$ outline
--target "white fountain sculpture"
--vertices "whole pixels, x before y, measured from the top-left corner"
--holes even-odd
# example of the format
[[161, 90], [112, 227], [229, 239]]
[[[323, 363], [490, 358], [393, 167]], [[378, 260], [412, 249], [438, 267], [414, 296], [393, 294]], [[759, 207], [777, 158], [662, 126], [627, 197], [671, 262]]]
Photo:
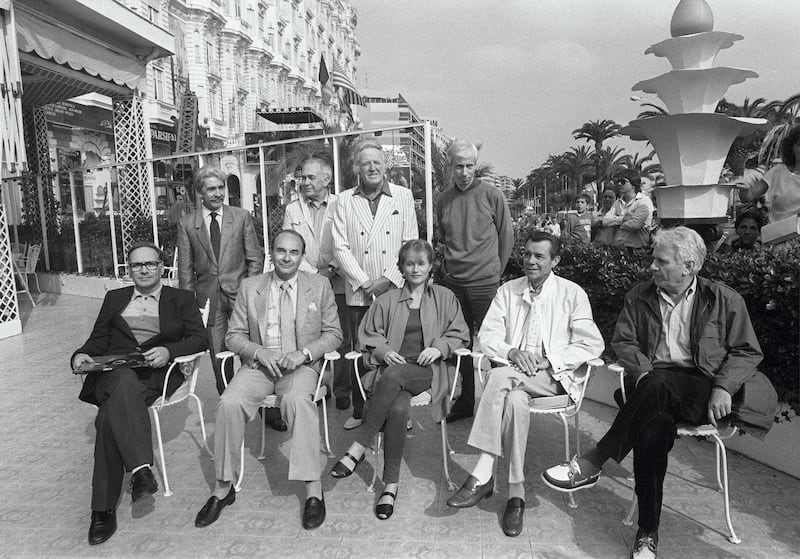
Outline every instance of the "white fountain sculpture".
[[712, 66], [718, 53], [744, 37], [731, 33], [713, 31], [713, 15], [705, 0], [681, 0], [672, 16], [671, 29], [673, 37], [649, 47], [644, 53], [667, 58], [673, 69], [665, 74], [635, 84], [632, 89], [657, 95], [665, 105], [669, 114], [634, 120], [620, 131], [632, 139], [650, 141], [655, 149], [662, 166], [667, 184], [654, 189], [660, 218], [720, 221], [725, 218], [732, 185], [718, 183], [725, 159], [733, 141], [740, 136], [747, 136], [761, 129], [769, 129], [770, 123], [765, 119], [732, 117], [714, 112], [718, 103], [730, 86], [759, 76], [751, 70]]

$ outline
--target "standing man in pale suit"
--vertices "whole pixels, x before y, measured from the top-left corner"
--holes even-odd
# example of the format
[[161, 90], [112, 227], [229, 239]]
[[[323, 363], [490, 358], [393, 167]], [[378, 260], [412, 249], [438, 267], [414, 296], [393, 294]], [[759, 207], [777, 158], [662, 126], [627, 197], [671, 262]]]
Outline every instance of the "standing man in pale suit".
[[[345, 291], [350, 332], [357, 332], [359, 324], [374, 298], [395, 287], [403, 287], [403, 278], [396, 263], [400, 248], [407, 241], [418, 238], [418, 227], [413, 198], [410, 190], [391, 183], [386, 179], [386, 168], [383, 150], [379, 144], [371, 141], [361, 141], [353, 150], [353, 169], [360, 182], [356, 187], [342, 192], [338, 197], [333, 226], [334, 252], [345, 279]], [[344, 425], [345, 429], [354, 429], [362, 424], [363, 401], [355, 379], [351, 377], [353, 408], [353, 415]]]
[[224, 387], [219, 365], [215, 355], [224, 349], [224, 339], [241, 280], [245, 277], [260, 274], [263, 269], [263, 257], [251, 214], [244, 209], [224, 205], [226, 176], [220, 169], [208, 166], [200, 169], [194, 177], [194, 187], [202, 202], [200, 208], [179, 220], [177, 241], [179, 284], [180, 288], [194, 291], [201, 306], [210, 300], [209, 326], [209, 343], [217, 390], [221, 395]]
[[321, 483], [321, 459], [318, 410], [313, 398], [325, 353], [338, 349], [342, 338], [334, 297], [329, 281], [319, 275], [298, 271], [305, 249], [303, 238], [295, 231], [283, 230], [275, 237], [271, 254], [275, 271], [242, 281], [240, 293], [236, 300], [226, 341], [231, 350], [240, 356], [242, 364], [218, 402], [214, 440], [214, 462], [216, 485], [212, 495], [197, 515], [195, 525], [203, 528], [216, 521], [224, 507], [234, 502], [236, 494], [233, 483], [236, 478], [246, 423], [256, 417], [259, 405], [267, 395], [279, 396], [281, 412], [286, 419], [291, 433], [288, 479], [305, 482], [306, 494], [302, 523], [305, 529], [314, 529], [325, 520], [325, 506]]
[[[343, 333], [343, 341], [339, 351], [345, 353], [351, 349], [352, 344], [347, 319], [347, 309], [344, 291], [344, 279], [336, 272], [338, 265], [333, 253], [332, 225], [338, 196], [329, 192], [329, 188], [333, 174], [333, 166], [327, 152], [316, 152], [302, 162], [299, 180], [299, 197], [287, 205], [285, 209], [283, 228], [296, 231], [303, 237], [306, 247], [304, 257], [300, 265], [300, 270], [319, 274], [329, 279], [334, 292], [339, 318]], [[335, 363], [333, 387], [337, 408], [341, 410], [349, 408], [350, 402], [350, 369], [348, 361], [340, 360]]]

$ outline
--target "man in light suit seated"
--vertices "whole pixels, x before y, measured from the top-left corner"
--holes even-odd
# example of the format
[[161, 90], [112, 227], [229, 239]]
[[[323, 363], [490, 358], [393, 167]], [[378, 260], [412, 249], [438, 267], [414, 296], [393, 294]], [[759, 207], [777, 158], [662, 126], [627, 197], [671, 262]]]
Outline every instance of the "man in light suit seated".
[[482, 452], [472, 473], [457, 492], [447, 501], [448, 507], [463, 508], [474, 506], [482, 499], [492, 495], [494, 488], [493, 470], [498, 457], [505, 456], [509, 463], [509, 496], [502, 520], [504, 534], [513, 537], [521, 533], [524, 509], [524, 463], [530, 420], [529, 398], [567, 394], [573, 400], [578, 398], [580, 386], [576, 379], [576, 369], [586, 362], [601, 355], [604, 348], [602, 336], [594, 321], [588, 297], [580, 286], [552, 273], [559, 260], [560, 241], [549, 233], [537, 230], [525, 241], [523, 257], [525, 277], [509, 281], [500, 287], [478, 332], [480, 346], [488, 357], [496, 357], [509, 361], [511, 365], [492, 369], [475, 416], [468, 443]]
[[195, 526], [206, 527], [216, 521], [222, 509], [236, 500], [234, 487], [246, 423], [256, 417], [259, 405], [268, 395], [275, 394], [280, 398], [280, 409], [291, 433], [288, 479], [306, 482], [306, 498], [303, 515], [303, 528], [317, 528], [325, 520], [325, 507], [320, 478], [321, 472], [318, 410], [313, 398], [324, 354], [337, 349], [343, 339], [330, 282], [322, 276], [298, 271], [305, 249], [303, 238], [295, 231], [283, 230], [275, 237], [271, 254], [275, 271], [243, 280], [237, 297], [226, 338], [226, 345], [241, 357], [242, 364], [218, 402], [214, 443], [216, 485], [211, 496], [196, 516]]

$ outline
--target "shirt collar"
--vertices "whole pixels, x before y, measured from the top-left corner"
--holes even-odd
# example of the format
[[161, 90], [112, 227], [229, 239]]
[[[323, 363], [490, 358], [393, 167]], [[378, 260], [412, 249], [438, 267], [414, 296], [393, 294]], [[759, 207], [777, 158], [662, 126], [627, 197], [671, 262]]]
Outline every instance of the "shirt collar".
[[[210, 215], [212, 211], [205, 206], [206, 205], [201, 204], [201, 206], [203, 214], [203, 218], [206, 220], [210, 220]], [[217, 215], [217, 217], [221, 219], [223, 213], [223, 209], [222, 207], [218, 210], [212, 210], [215, 211]]]
[[329, 197], [329, 193], [326, 192], [325, 199], [320, 202], [318, 202], [310, 198], [303, 197], [308, 206], [314, 209], [318, 209], [321, 207], [328, 205]]
[[134, 292], [133, 290], [132, 300], [140, 297], [143, 298], [152, 297], [158, 302], [160, 301], [160, 297], [162, 290], [162, 285], [159, 285], [156, 290], [149, 294], [145, 294], [138, 290], [138, 288], [134, 286]]
[[662, 298], [669, 302], [672, 305], [674, 305], [684, 301], [687, 301], [691, 299], [695, 293], [697, 288], [697, 277], [695, 276], [689, 286], [686, 290], [682, 295], [681, 300], [674, 302], [670, 296], [659, 287], [656, 288], [657, 294]]
[[[517, 291], [522, 295], [522, 299], [529, 304], [533, 302], [533, 297], [531, 293], [531, 288], [530, 283], [525, 277], [525, 281], [520, 283]], [[555, 283], [555, 274], [551, 271], [550, 273], [543, 283], [540, 291], [538, 294], [539, 297]]]
[[[399, 302], [403, 302], [412, 298], [411, 289], [405, 284], [404, 284], [399, 298]], [[426, 283], [423, 293], [423, 296], [429, 292], [431, 288], [430, 283]]]
[[[381, 187], [378, 193], [389, 196], [393, 196], [390, 189], [388, 180], [384, 179]], [[365, 193], [361, 184], [356, 187], [354, 194], [360, 195], [366, 198], [368, 198], [367, 194]]]
[[273, 271], [272, 275], [272, 279], [275, 286], [280, 290], [280, 285], [285, 281], [287, 281], [294, 291], [296, 289], [298, 279], [298, 275], [297, 273], [288, 280], [283, 280], [278, 277]]

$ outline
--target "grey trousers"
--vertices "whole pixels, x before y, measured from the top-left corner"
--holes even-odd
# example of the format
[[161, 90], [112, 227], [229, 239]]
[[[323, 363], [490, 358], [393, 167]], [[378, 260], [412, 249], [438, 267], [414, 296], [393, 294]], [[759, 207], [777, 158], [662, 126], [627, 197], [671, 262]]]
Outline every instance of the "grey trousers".
[[558, 382], [553, 380], [549, 372], [541, 371], [531, 378], [511, 367], [499, 367], [491, 370], [475, 415], [468, 441], [469, 445], [489, 454], [500, 457], [506, 456], [509, 463], [509, 483], [522, 483], [524, 479], [524, 462], [530, 423], [530, 413], [529, 398], [534, 397], [558, 395], [566, 392]]
[[281, 414], [287, 423], [291, 437], [289, 456], [288, 480], [311, 481], [319, 480], [321, 475], [321, 462], [318, 407], [313, 401], [313, 396], [319, 374], [308, 366], [302, 366], [273, 383], [262, 370], [242, 367], [234, 376], [231, 382], [220, 398], [217, 407], [214, 447], [216, 478], [222, 481], [235, 481], [240, 459], [240, 451], [246, 423], [257, 417], [258, 407], [265, 397], [274, 393], [279, 398]]

